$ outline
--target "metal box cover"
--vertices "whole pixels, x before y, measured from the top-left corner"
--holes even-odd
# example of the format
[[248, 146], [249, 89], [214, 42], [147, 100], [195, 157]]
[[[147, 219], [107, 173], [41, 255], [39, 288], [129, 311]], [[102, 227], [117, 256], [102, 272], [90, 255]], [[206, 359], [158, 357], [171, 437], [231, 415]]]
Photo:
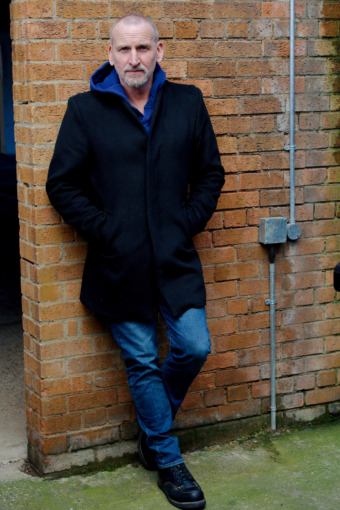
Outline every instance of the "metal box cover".
[[259, 242], [266, 245], [284, 243], [287, 241], [287, 218], [283, 217], [275, 217], [271, 218], [260, 218], [259, 235]]

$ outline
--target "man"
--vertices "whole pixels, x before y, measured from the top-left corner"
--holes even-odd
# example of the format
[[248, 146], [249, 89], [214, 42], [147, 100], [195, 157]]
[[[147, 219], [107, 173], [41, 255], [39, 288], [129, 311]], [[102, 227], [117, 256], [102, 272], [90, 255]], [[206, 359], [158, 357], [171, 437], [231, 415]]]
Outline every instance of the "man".
[[[185, 466], [176, 437], [170, 435], [173, 420], [190, 385], [202, 367], [210, 350], [210, 343], [205, 314], [205, 291], [200, 261], [192, 242], [192, 236], [202, 231], [215, 209], [224, 177], [214, 134], [200, 91], [195, 87], [167, 82], [159, 65], [163, 56], [163, 44], [158, 39], [157, 29], [150, 20], [139, 15], [127, 15], [112, 26], [108, 61], [91, 78], [91, 91], [70, 98], [58, 138], [48, 176], [47, 191], [51, 202], [69, 224], [73, 225], [89, 243], [82, 284], [81, 301], [91, 310], [108, 320], [114, 337], [122, 352], [141, 430], [137, 449], [142, 463], [148, 469], [158, 469], [158, 484], [172, 504], [179, 508], [202, 508], [206, 505], [203, 492]], [[159, 368], [155, 313], [161, 312], [166, 325], [171, 351]]]

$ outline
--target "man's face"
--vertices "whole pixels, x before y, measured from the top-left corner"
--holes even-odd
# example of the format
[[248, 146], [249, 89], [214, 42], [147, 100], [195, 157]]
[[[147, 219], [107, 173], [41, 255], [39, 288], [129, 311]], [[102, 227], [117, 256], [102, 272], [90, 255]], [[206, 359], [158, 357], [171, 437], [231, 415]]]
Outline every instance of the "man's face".
[[112, 43], [109, 48], [109, 60], [111, 65], [114, 65], [119, 77], [120, 81], [124, 88], [142, 89], [144, 87], [146, 88], [151, 85], [153, 78], [153, 73], [157, 62], [161, 62], [163, 55], [163, 46], [161, 42], [155, 43], [153, 27], [148, 22], [141, 22], [137, 24], [126, 23], [122, 21], [115, 26], [112, 36]]

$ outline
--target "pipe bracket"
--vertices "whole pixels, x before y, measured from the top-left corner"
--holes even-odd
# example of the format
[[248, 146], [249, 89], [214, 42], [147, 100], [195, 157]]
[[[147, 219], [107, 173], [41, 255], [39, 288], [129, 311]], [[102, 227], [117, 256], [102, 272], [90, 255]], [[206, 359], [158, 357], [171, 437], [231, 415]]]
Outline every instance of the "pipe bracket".
[[277, 304], [277, 300], [276, 299], [272, 300], [270, 299], [266, 299], [265, 302], [266, 305], [275, 305]]
[[288, 145], [284, 146], [284, 149], [287, 151], [293, 150], [297, 150], [297, 145], [293, 144], [295, 145]]

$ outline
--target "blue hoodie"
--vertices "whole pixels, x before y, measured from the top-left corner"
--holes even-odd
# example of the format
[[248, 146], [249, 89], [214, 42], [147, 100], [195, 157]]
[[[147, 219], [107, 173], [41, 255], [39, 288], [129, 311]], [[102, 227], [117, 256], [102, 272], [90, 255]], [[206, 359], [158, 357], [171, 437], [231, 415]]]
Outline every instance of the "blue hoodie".
[[99, 68], [90, 78], [90, 89], [94, 91], [105, 93], [111, 93], [119, 96], [128, 103], [137, 114], [145, 128], [147, 132], [149, 132], [155, 99], [158, 91], [163, 85], [166, 79], [166, 75], [157, 62], [156, 65], [152, 87], [150, 93], [149, 98], [144, 108], [144, 115], [136, 108], [132, 106], [121, 84], [117, 73], [114, 67], [111, 66], [109, 62], [107, 62]]

